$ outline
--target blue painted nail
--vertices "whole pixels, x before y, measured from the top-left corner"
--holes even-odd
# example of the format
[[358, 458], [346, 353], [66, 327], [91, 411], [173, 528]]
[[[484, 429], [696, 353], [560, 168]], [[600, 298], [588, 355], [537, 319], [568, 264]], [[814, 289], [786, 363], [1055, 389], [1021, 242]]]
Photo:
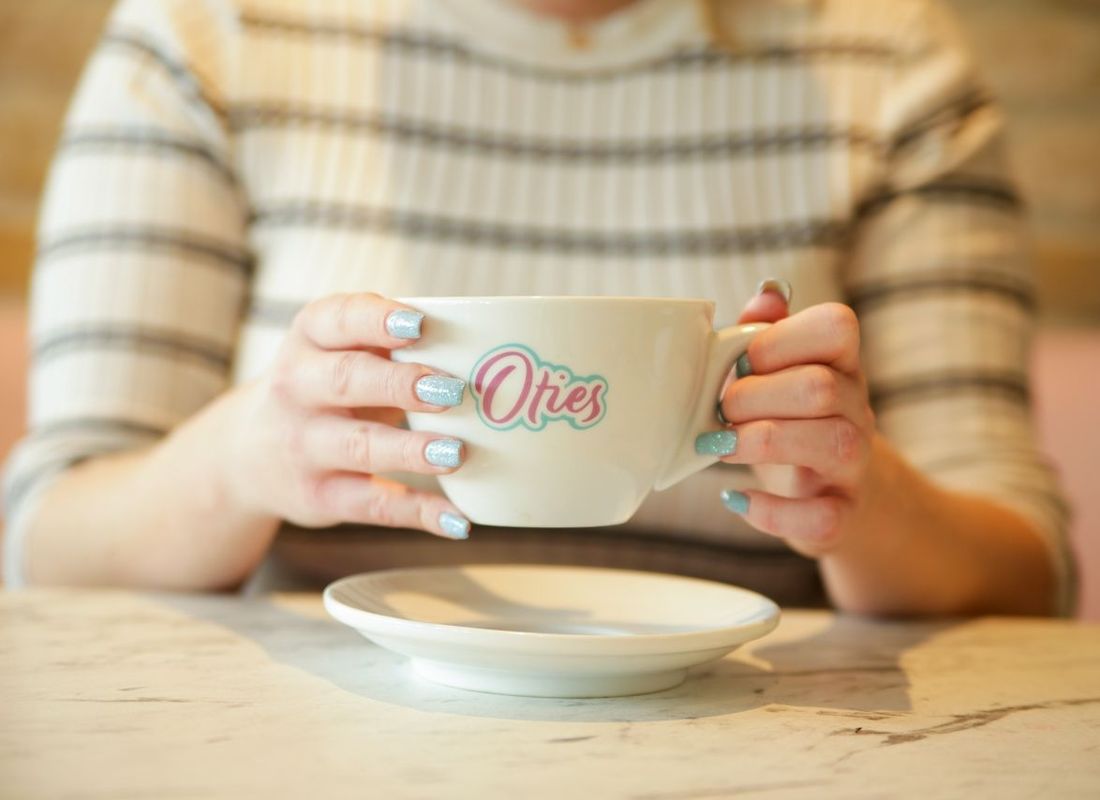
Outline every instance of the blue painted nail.
[[442, 512], [439, 517], [439, 524], [446, 536], [452, 539], [461, 540], [468, 539], [471, 525], [468, 520], [458, 515], [451, 512]]
[[437, 439], [431, 441], [426, 445], [424, 453], [426, 461], [433, 466], [452, 468], [460, 466], [462, 462], [461, 450], [462, 442], [456, 439]]
[[421, 335], [421, 325], [424, 315], [416, 311], [400, 309], [391, 312], [385, 319], [385, 327], [388, 334], [396, 338], [408, 340], [419, 339]]
[[757, 296], [769, 291], [774, 292], [782, 296], [786, 303], [790, 304], [793, 294], [792, 286], [788, 281], [778, 278], [767, 278], [759, 283], [757, 287]]
[[726, 456], [735, 452], [737, 445], [737, 435], [735, 431], [729, 430], [702, 433], [696, 437], [695, 444], [695, 452], [700, 455]]
[[733, 490], [723, 490], [720, 495], [723, 505], [729, 510], [740, 515], [746, 514], [749, 509], [749, 497], [744, 493]]
[[418, 380], [415, 387], [416, 396], [424, 403], [444, 407], [453, 407], [461, 404], [466, 382], [458, 378], [436, 375], [427, 375]]
[[753, 374], [753, 370], [747, 351], [737, 359], [735, 366], [735, 374], [737, 378], [742, 378]]

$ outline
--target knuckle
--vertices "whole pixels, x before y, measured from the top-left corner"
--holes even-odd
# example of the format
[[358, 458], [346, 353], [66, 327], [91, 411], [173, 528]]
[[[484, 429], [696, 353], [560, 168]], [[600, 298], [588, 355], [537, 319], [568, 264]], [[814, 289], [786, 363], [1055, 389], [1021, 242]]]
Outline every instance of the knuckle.
[[815, 365], [808, 368], [806, 379], [806, 400], [810, 412], [823, 415], [832, 413], [838, 408], [840, 388], [836, 373], [830, 368], [819, 365]]
[[776, 456], [778, 445], [779, 429], [778, 424], [772, 421], [761, 421], [754, 426], [756, 445], [759, 457], [764, 463], [772, 463]]
[[277, 399], [288, 403], [295, 397], [297, 377], [295, 367], [289, 359], [281, 358], [275, 365], [272, 371], [270, 379], [270, 387], [272, 395]]
[[827, 547], [836, 543], [840, 536], [842, 516], [842, 502], [837, 498], [824, 498], [820, 504], [816, 515], [813, 533], [818, 545]]
[[354, 376], [360, 361], [360, 355], [353, 351], [347, 351], [339, 354], [334, 361], [330, 376], [330, 387], [333, 397], [339, 400], [345, 399], [351, 392]]
[[[399, 407], [407, 406], [414, 393], [411, 387], [414, 380], [409, 374], [411, 370], [404, 365], [391, 362], [378, 372], [378, 380], [380, 393], [389, 405]], [[417, 368], [413, 368], [419, 378], [420, 372]]]
[[432, 502], [424, 502], [419, 504], [417, 511], [417, 515], [420, 527], [425, 530], [432, 530], [437, 527], [438, 519], [441, 512]]
[[427, 463], [425, 455], [426, 442], [417, 437], [411, 436], [406, 436], [402, 448], [402, 461], [406, 466], [415, 467], [425, 466]]
[[286, 426], [284, 439], [286, 450], [293, 463], [298, 464], [306, 462], [308, 455], [308, 433], [306, 424], [299, 420], [293, 420]]
[[348, 463], [365, 471], [369, 471], [371, 464], [375, 461], [376, 437], [374, 429], [368, 425], [357, 425], [351, 429], [344, 442], [345, 453]]
[[315, 514], [324, 515], [330, 512], [331, 499], [329, 489], [329, 484], [323, 475], [318, 473], [302, 472], [298, 478], [298, 484], [305, 506]]
[[313, 317], [316, 312], [315, 302], [311, 302], [301, 307], [294, 315], [290, 326], [291, 330], [300, 331], [306, 331], [310, 326]]
[[343, 337], [352, 332], [356, 295], [348, 293], [335, 296], [331, 319], [334, 329]]
[[779, 534], [783, 533], [782, 519], [777, 506], [774, 502], [763, 502], [758, 498], [754, 498], [753, 503], [756, 503], [755, 514], [755, 518], [757, 526], [764, 531], [775, 534]]
[[284, 344], [273, 364], [269, 373], [268, 384], [271, 395], [278, 400], [288, 403], [294, 401], [298, 393], [300, 362], [293, 349]]
[[850, 306], [840, 303], [827, 303], [825, 307], [826, 318], [830, 328], [837, 340], [847, 346], [859, 344], [859, 321], [854, 311]]
[[855, 424], [846, 419], [840, 419], [835, 422], [833, 427], [834, 439], [834, 456], [841, 464], [853, 464], [859, 460], [862, 452], [862, 434]]
[[379, 525], [389, 527], [397, 527], [397, 521], [395, 511], [392, 503], [384, 492], [375, 492], [368, 495], [363, 502], [362, 510], [366, 520]]

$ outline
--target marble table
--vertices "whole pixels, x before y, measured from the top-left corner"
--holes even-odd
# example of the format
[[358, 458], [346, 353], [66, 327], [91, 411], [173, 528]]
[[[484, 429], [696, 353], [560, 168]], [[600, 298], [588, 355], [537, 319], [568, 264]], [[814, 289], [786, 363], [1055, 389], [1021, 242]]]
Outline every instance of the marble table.
[[777, 632], [690, 677], [682, 687], [652, 695], [611, 700], [548, 700], [485, 695], [424, 684], [395, 657], [326, 618], [316, 594], [255, 599], [84, 591], [35, 591], [0, 595], [0, 798], [524, 798], [683, 800], [735, 797], [899, 797], [1100, 798], [1100, 628], [1063, 621], [991, 618], [911, 624], [876, 622], [820, 612], [787, 611]]

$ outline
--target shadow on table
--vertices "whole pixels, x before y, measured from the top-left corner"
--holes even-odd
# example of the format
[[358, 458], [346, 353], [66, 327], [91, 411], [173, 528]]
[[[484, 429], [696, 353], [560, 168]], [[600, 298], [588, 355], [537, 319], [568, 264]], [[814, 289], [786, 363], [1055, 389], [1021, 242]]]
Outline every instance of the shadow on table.
[[910, 710], [909, 681], [900, 660], [903, 653], [960, 622], [889, 623], [852, 617], [822, 617], [822, 628], [799, 638], [786, 638], [782, 630], [760, 643], [743, 659], [734, 656], [694, 670], [683, 685], [659, 693], [623, 698], [587, 699], [518, 698], [452, 689], [421, 680], [407, 666], [404, 658], [365, 641], [356, 631], [329, 619], [310, 616], [259, 598], [226, 602], [224, 598], [205, 596], [156, 596], [156, 600], [182, 614], [221, 626], [261, 647], [273, 661], [303, 672], [351, 694], [368, 699], [429, 712], [504, 719], [551, 721], [634, 721], [689, 719], [737, 713], [759, 708], [802, 707], [821, 713], [863, 720], [880, 719]]

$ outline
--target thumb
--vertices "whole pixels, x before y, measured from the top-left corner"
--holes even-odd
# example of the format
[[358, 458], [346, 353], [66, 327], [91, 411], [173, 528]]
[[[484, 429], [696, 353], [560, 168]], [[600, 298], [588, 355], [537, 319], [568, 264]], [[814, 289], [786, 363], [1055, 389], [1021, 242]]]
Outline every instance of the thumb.
[[770, 278], [762, 281], [757, 288], [757, 292], [747, 303], [738, 320], [738, 324], [758, 322], [777, 322], [789, 315], [789, 306], [792, 295], [792, 287], [786, 280]]

